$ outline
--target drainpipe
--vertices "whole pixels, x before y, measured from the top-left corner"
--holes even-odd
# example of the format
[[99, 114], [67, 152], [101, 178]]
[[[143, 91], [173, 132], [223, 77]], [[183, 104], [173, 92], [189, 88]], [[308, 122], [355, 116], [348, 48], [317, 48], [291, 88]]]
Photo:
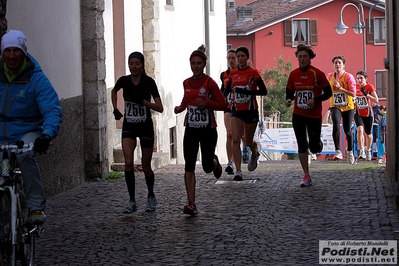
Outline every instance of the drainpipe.
[[[207, 52], [208, 58], [209, 60], [210, 54], [210, 50], [209, 25], [209, 0], [204, 0], [204, 13], [205, 31], [205, 44], [207, 48]], [[210, 75], [210, 65], [211, 64], [207, 63], [206, 68], [206, 74], [209, 75]]]

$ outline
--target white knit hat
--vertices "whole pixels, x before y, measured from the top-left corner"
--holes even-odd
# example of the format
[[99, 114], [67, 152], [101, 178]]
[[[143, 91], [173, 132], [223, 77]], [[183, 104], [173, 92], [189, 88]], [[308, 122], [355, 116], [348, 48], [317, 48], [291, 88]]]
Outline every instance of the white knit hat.
[[1, 42], [1, 52], [3, 53], [6, 48], [12, 47], [16, 47], [20, 49], [27, 55], [26, 37], [25, 36], [21, 31], [17, 30], [10, 30], [9, 32], [3, 35]]

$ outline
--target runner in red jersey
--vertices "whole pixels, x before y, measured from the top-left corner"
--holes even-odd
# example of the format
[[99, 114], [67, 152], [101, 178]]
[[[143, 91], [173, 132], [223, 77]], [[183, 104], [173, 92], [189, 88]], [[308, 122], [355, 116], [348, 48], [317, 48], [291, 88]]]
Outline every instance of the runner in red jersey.
[[300, 184], [301, 187], [313, 185], [309, 172], [308, 153], [308, 149], [314, 154], [321, 152], [324, 144], [320, 141], [322, 122], [322, 101], [328, 100], [332, 94], [331, 87], [324, 73], [320, 70], [311, 65], [311, 61], [316, 55], [311, 47], [307, 45], [299, 44], [295, 53], [299, 63], [299, 68], [292, 70], [289, 76], [286, 87], [286, 106], [289, 107], [294, 99], [294, 106], [292, 120], [293, 127], [297, 141], [298, 149], [298, 156], [304, 173], [304, 177]]
[[188, 199], [188, 204], [184, 206], [183, 211], [185, 214], [194, 215], [198, 213], [195, 202], [195, 186], [196, 182], [195, 169], [199, 148], [201, 148], [201, 159], [203, 170], [207, 173], [213, 172], [214, 176], [218, 179], [222, 173], [222, 169], [215, 151], [218, 137], [216, 127], [216, 123], [214, 111], [219, 110], [223, 111], [227, 109], [227, 104], [224, 97], [215, 81], [210, 77], [203, 73], [207, 61], [207, 57], [205, 53], [205, 47], [201, 46], [190, 55], [190, 63], [193, 76], [187, 79], [183, 82], [184, 94], [181, 104], [173, 109], [176, 114], [180, 113], [187, 109], [184, 122], [185, 128], [183, 143], [183, 150], [185, 162], [185, 176], [184, 174], [187, 195]]
[[[364, 71], [357, 71], [356, 78], [358, 83], [356, 85], [355, 110], [354, 120], [356, 124], [357, 130], [358, 156], [359, 159], [365, 159], [369, 161], [371, 160], [372, 156], [371, 148], [373, 140], [372, 130], [374, 117], [373, 110], [372, 108], [373, 104], [378, 104], [378, 97], [375, 89], [373, 85], [367, 82], [368, 74]], [[365, 139], [364, 134], [366, 134], [366, 148], [365, 145]]]
[[[227, 109], [224, 113], [224, 121], [226, 132], [226, 150], [228, 161], [227, 167], [225, 168], [225, 172], [229, 174], [234, 174], [234, 160], [232, 150], [232, 135], [230, 123], [231, 115], [231, 111]], [[222, 72], [220, 76], [220, 79], [222, 83], [221, 88], [221, 92], [223, 93], [229, 81], [230, 75], [230, 71], [236, 69], [238, 65], [236, 54], [236, 52], [233, 48], [227, 51], [227, 59], [229, 67], [226, 71]], [[230, 103], [231, 93], [226, 95], [226, 103]]]
[[238, 61], [238, 68], [230, 71], [230, 79], [224, 94], [232, 93], [229, 106], [231, 113], [231, 128], [233, 136], [233, 155], [237, 170], [233, 180], [238, 181], [242, 181], [241, 160], [241, 153], [240, 142], [243, 135], [245, 138], [244, 146], [249, 146], [252, 152], [250, 160], [248, 163], [248, 170], [253, 171], [257, 168], [258, 160], [260, 155], [258, 151], [258, 147], [256, 143], [253, 139], [254, 135], [259, 119], [258, 105], [256, 99], [256, 95], [267, 95], [267, 90], [258, 70], [248, 65], [249, 54], [248, 47], [241, 46], [236, 49], [236, 53]]

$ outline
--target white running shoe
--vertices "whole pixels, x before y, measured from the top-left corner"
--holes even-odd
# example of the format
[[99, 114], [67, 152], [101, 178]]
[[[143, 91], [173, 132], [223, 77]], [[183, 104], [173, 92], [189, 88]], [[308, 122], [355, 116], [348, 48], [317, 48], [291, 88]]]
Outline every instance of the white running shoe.
[[300, 184], [300, 187], [310, 186], [312, 185], [312, 181], [310, 177], [311, 176], [306, 176], [306, 174]]
[[355, 160], [354, 159], [353, 151], [347, 151], [347, 160], [349, 164], [354, 164]]
[[366, 150], [366, 159], [367, 161], [371, 161], [372, 157], [372, 153], [371, 150]]
[[358, 158], [361, 159], [365, 160], [366, 159], [366, 155], [364, 149], [360, 149], [362, 150], [359, 150], [359, 153]]
[[343, 158], [342, 154], [340, 150], [335, 150], [334, 160], [338, 160], [339, 158], [339, 160], [343, 159]]

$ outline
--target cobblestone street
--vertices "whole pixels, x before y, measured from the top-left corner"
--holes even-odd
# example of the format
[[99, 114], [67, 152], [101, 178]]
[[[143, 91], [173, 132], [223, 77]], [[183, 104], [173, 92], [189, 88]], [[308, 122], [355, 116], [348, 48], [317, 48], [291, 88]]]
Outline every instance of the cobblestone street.
[[310, 168], [314, 186], [304, 188], [298, 187], [303, 175], [298, 160], [286, 161], [261, 162], [256, 171], [248, 172], [243, 164], [244, 182], [232, 182], [232, 177], [224, 173], [218, 182], [211, 174], [203, 173], [201, 166], [197, 164], [197, 205], [199, 214], [193, 218], [182, 213], [186, 198], [183, 175], [184, 165], [171, 165], [155, 170], [155, 191], [158, 201], [156, 213], [144, 213], [147, 192], [143, 173], [136, 173], [136, 199], [139, 210], [133, 214], [123, 214], [122, 211], [129, 199], [124, 179], [100, 182], [87, 182], [71, 190], [49, 198], [46, 212], [48, 220], [44, 226], [45, 231], [37, 241], [36, 265], [228, 265], [318, 265], [319, 240], [398, 240], [399, 218], [392, 195], [385, 178], [384, 167], [377, 165], [376, 161], [369, 162], [363, 161], [355, 165], [349, 165], [345, 162], [321, 161], [312, 162]]

